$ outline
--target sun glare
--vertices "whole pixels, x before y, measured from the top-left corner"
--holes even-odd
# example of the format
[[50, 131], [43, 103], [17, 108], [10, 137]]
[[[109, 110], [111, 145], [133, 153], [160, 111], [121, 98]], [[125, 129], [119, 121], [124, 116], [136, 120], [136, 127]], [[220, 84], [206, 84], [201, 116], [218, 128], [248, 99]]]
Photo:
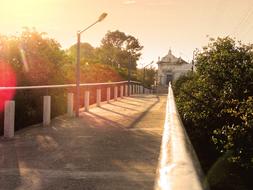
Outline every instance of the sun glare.
[[[15, 73], [12, 68], [11, 68], [9, 64], [3, 63], [5, 62], [0, 61], [0, 74], [1, 72], [0, 79], [0, 86], [3, 87], [15, 87], [16, 85], [16, 77]], [[0, 90], [0, 112], [2, 112], [4, 108], [4, 105], [5, 101], [11, 100], [14, 96], [15, 94], [15, 90]]]
[[1, 6], [0, 11], [1, 9], [0, 16], [1, 16], [0, 20], [4, 20], [21, 27], [26, 26], [36, 26], [36, 24], [46, 18], [47, 18], [47, 14], [48, 10], [50, 7], [50, 1], [48, 0], [11, 0], [2, 2], [1, 0]]

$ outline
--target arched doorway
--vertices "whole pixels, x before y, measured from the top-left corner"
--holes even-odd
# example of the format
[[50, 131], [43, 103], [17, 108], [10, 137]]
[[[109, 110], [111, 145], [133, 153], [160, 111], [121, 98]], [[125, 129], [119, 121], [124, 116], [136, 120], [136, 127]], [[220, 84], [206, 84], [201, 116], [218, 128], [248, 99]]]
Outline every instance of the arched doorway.
[[170, 72], [166, 74], [166, 85], [170, 85], [169, 84], [173, 79], [173, 74]]

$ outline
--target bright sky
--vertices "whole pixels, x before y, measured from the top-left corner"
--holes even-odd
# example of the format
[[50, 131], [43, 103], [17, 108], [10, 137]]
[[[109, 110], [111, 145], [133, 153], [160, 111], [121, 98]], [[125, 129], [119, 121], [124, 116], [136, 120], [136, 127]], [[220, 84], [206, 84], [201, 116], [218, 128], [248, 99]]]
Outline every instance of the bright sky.
[[98, 47], [102, 38], [108, 30], [119, 30], [132, 35], [139, 39], [144, 48], [140, 64], [147, 64], [158, 59], [158, 55], [162, 57], [166, 54], [171, 47], [173, 53], [177, 56], [181, 56], [187, 61], [192, 60], [192, 53], [195, 48], [200, 48], [208, 42], [208, 36], [213, 37], [231, 35], [244, 42], [253, 42], [253, 0], [0, 0], [0, 34], [19, 34], [24, 26], [30, 27], [34, 27], [40, 32], [46, 32], [51, 37], [55, 38], [65, 49], [76, 42], [76, 31], [84, 28], [94, 22], [102, 12], [107, 12], [108, 16], [105, 20], [87, 31], [82, 36], [82, 42], [86, 42]]

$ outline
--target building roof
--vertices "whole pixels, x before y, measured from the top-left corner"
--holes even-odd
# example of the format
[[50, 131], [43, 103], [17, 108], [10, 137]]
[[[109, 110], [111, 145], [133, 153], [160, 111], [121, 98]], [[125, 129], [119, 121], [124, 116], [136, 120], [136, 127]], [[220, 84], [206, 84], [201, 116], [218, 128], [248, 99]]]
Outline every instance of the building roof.
[[158, 62], [157, 64], [165, 63], [170, 64], [189, 64], [180, 57], [178, 59], [177, 57], [173, 55], [171, 50], [169, 50], [168, 54], [165, 56], [159, 61]]

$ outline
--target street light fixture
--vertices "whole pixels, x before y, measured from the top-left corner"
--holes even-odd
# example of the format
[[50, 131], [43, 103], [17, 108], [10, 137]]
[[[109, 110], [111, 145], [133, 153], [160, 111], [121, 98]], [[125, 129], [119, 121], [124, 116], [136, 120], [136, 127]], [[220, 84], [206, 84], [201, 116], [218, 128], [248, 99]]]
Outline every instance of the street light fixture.
[[77, 31], [77, 49], [76, 66], [76, 103], [76, 117], [79, 117], [79, 112], [80, 104], [79, 106], [80, 90], [80, 40], [81, 34], [99, 22], [100, 22], [105, 19], [105, 18], [107, 15], [107, 13], [104, 13], [100, 15], [96, 22], [95, 22], [84, 29], [79, 31]]

